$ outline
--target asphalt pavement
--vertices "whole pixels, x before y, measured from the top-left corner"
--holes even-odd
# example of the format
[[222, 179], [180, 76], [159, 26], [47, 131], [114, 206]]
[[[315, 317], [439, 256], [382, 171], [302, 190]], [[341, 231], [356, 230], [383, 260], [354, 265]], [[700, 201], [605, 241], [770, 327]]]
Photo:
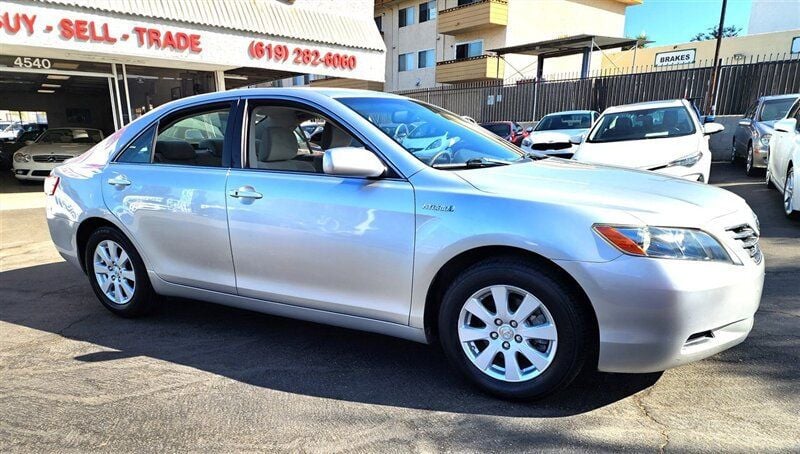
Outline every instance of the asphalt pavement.
[[765, 291], [752, 334], [743, 344], [706, 360], [654, 375], [592, 374], [560, 394], [533, 403], [511, 403], [483, 395], [455, 375], [438, 348], [377, 335], [269, 316], [194, 301], [166, 300], [157, 315], [135, 320], [116, 318], [99, 305], [85, 276], [61, 260], [51, 245], [45, 223], [40, 186], [18, 186], [4, 175], [0, 184], [0, 452], [86, 451], [312, 451], [316, 452], [435, 451], [481, 452], [594, 450], [728, 452], [800, 451], [800, 225], [784, 219], [779, 194], [727, 164], [714, 164], [711, 182], [745, 197], [762, 220], [762, 246], [768, 263]]

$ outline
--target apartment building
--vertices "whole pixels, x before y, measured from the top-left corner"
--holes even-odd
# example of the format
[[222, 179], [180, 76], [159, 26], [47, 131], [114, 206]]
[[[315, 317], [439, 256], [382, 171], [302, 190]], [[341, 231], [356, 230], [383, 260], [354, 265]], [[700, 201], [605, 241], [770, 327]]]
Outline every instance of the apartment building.
[[[537, 60], [534, 56], [508, 54], [503, 58], [496, 57], [489, 50], [499, 48], [583, 34], [621, 37], [624, 31], [626, 7], [641, 4], [641, 0], [375, 0], [375, 22], [383, 36], [387, 51], [384, 90], [389, 91], [405, 90], [472, 81], [501, 79], [507, 82], [536, 76]], [[576, 72], [580, 70], [582, 56], [576, 55], [545, 60], [544, 75], [562, 72]], [[592, 54], [592, 69], [599, 69], [604, 56], [600, 51]]]

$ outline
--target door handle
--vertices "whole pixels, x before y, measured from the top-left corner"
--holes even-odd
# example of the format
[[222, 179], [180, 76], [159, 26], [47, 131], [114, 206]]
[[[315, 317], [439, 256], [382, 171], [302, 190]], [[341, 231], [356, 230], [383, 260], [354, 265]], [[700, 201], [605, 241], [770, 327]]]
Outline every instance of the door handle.
[[110, 185], [117, 186], [129, 186], [131, 183], [131, 181], [127, 179], [124, 175], [118, 175], [108, 180], [108, 184]]
[[264, 196], [260, 193], [255, 191], [254, 187], [248, 186], [243, 186], [238, 189], [229, 191], [229, 196], [236, 198], [260, 199]]

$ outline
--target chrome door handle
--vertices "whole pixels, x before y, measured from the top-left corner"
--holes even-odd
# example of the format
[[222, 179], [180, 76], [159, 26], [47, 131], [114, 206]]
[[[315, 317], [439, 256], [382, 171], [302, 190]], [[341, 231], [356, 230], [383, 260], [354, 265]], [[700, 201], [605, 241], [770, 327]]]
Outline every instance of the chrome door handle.
[[229, 196], [236, 198], [260, 199], [264, 196], [260, 193], [255, 191], [254, 188], [247, 186], [238, 189], [229, 191]]
[[108, 184], [110, 185], [117, 186], [129, 186], [131, 183], [131, 181], [127, 179], [124, 175], [118, 175], [108, 180]]

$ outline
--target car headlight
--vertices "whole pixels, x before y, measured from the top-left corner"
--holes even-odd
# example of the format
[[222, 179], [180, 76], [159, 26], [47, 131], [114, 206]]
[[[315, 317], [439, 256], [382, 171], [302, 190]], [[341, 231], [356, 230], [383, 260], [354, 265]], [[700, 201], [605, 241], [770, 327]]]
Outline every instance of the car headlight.
[[643, 226], [626, 226], [594, 225], [594, 230], [605, 240], [625, 254], [644, 257], [660, 258], [701, 261], [733, 263], [732, 259], [720, 242], [706, 232], [697, 229]]
[[24, 163], [25, 162], [30, 162], [31, 158], [31, 155], [26, 153], [20, 152], [18, 152], [13, 155], [13, 160], [16, 162]]
[[441, 139], [437, 139], [426, 147], [426, 150], [430, 150], [438, 148], [442, 145], [442, 141]]
[[528, 147], [532, 146], [532, 141], [530, 138], [526, 138], [524, 139], [523, 139], [522, 143], [521, 143], [523, 147]]
[[771, 139], [772, 134], [766, 133], [761, 136], [759, 140], [763, 148], [764, 147], [769, 147], [770, 137]]
[[666, 165], [669, 167], [673, 167], [677, 166], [686, 167], [690, 167], [694, 166], [698, 162], [699, 162], [702, 157], [702, 152], [697, 152], [697, 153], [675, 160]]

